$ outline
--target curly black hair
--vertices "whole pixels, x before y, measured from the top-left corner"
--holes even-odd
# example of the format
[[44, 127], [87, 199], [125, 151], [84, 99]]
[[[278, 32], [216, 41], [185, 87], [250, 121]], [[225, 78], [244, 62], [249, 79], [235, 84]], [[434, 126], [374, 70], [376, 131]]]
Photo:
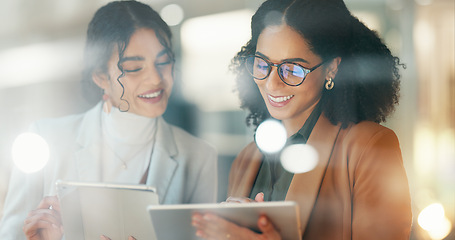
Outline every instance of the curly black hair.
[[255, 54], [258, 37], [266, 26], [286, 24], [302, 35], [307, 42], [313, 52], [319, 56], [324, 62], [339, 56], [342, 60], [338, 67], [338, 71], [334, 79], [335, 87], [331, 90], [323, 89], [321, 101], [324, 101], [323, 112], [334, 125], [341, 123], [342, 127], [346, 127], [351, 123], [357, 123], [364, 120], [373, 121], [378, 123], [383, 122], [393, 111], [399, 99], [400, 78], [399, 67], [404, 66], [397, 57], [393, 56], [376, 32], [370, 29], [352, 15], [342, 0], [268, 0], [263, 3], [252, 17], [251, 26], [252, 38], [241, 49], [233, 59], [230, 67], [236, 74], [236, 89], [241, 101], [241, 108], [248, 110], [247, 125], [252, 125], [258, 126], [261, 122], [270, 117], [263, 99], [254, 81], [243, 66], [243, 60], [245, 56]]
[[[93, 73], [99, 72], [106, 73], [108, 68], [107, 64], [114, 51], [114, 47], [118, 47], [119, 59], [117, 65], [122, 74], [116, 79], [123, 88], [123, 83], [119, 80], [124, 76], [124, 72], [120, 62], [131, 37], [135, 31], [141, 28], [146, 28], [154, 30], [158, 39], [165, 49], [171, 60], [175, 58], [172, 50], [171, 41], [172, 34], [170, 29], [157, 12], [148, 5], [134, 0], [116, 1], [109, 3], [97, 10], [88, 27], [83, 63], [82, 82], [83, 92], [88, 101], [99, 101], [104, 92], [93, 82], [92, 77]], [[126, 101], [128, 108], [130, 104]]]

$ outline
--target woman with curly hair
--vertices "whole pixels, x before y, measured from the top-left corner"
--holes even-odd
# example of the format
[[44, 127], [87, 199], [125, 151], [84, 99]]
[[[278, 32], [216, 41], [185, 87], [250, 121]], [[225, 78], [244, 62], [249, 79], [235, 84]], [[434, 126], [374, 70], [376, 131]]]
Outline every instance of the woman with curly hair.
[[[409, 239], [412, 219], [409, 188], [398, 139], [393, 131], [381, 125], [393, 111], [399, 97], [399, 59], [394, 57], [375, 32], [369, 29], [351, 14], [342, 0], [268, 0], [262, 4], [251, 20], [252, 37], [233, 60], [233, 67], [237, 74], [237, 88], [241, 101], [241, 107], [249, 111], [247, 123], [256, 126], [268, 118], [280, 120], [287, 132], [287, 145], [298, 144], [307, 144], [315, 148], [319, 157], [318, 165], [310, 172], [293, 174], [285, 170], [280, 163], [280, 155], [262, 152], [253, 141], [238, 155], [232, 166], [229, 179], [228, 202], [273, 201], [295, 201], [299, 207], [301, 238], [309, 239]], [[193, 214], [193, 224], [197, 229], [196, 234], [206, 239], [281, 239], [280, 233], [287, 229], [274, 229], [273, 220], [261, 215], [257, 223], [261, 232], [255, 232], [212, 214]], [[305, 155], [297, 161], [306, 161]]]

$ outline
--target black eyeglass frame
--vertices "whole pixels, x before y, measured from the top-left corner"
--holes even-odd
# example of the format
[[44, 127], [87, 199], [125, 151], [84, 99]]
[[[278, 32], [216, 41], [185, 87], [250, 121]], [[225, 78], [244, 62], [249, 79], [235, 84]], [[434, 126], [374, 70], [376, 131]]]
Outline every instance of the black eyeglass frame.
[[[308, 74], [315, 70], [319, 67], [323, 65], [326, 61], [323, 61], [319, 64], [311, 68], [307, 68], [298, 63], [291, 61], [281, 61], [283, 62], [277, 64], [272, 62], [265, 58], [259, 55], [249, 55], [244, 57], [244, 63], [248, 73], [255, 79], [259, 80], [263, 80], [267, 78], [270, 74], [272, 69], [272, 66], [276, 66], [278, 74], [282, 82], [290, 86], [298, 86], [302, 84], [306, 78]], [[280, 68], [283, 64], [292, 64], [296, 65], [300, 67], [304, 70], [305, 74], [305, 75], [300, 82], [301, 83], [295, 84], [291, 84], [285, 81], [284, 78], [279, 70]], [[262, 59], [263, 61], [267, 63], [268, 68], [267, 74], [262, 78], [258, 78], [253, 75], [246, 66], [246, 63], [249, 58], [254, 58], [256, 57]]]

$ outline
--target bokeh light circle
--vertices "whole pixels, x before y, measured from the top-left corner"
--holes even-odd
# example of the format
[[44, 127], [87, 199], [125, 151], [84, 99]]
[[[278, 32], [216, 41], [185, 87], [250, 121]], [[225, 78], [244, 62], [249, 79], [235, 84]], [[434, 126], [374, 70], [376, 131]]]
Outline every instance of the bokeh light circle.
[[12, 148], [12, 157], [13, 161], [17, 168], [26, 173], [30, 173], [38, 171], [42, 169], [47, 163], [49, 159], [49, 147], [46, 141], [40, 136], [34, 133], [23, 133], [18, 136], [13, 143]]
[[431, 239], [443, 239], [450, 233], [452, 226], [451, 222], [445, 215], [444, 207], [439, 203], [433, 203], [426, 207], [419, 213], [418, 218], [418, 223], [421, 228], [427, 231]]
[[255, 138], [257, 146], [263, 151], [268, 153], [272, 153], [280, 151], [286, 143], [287, 136], [286, 131], [282, 123], [276, 120], [266, 120], [259, 125], [256, 131]]
[[184, 12], [182, 8], [177, 4], [170, 4], [166, 6], [160, 11], [160, 15], [166, 23], [170, 26], [175, 26], [181, 23], [184, 17]]
[[281, 154], [280, 159], [283, 168], [290, 172], [298, 174], [298, 173], [302, 173], [311, 171], [317, 166], [319, 159], [318, 153], [312, 146], [305, 144], [293, 144], [285, 148]]

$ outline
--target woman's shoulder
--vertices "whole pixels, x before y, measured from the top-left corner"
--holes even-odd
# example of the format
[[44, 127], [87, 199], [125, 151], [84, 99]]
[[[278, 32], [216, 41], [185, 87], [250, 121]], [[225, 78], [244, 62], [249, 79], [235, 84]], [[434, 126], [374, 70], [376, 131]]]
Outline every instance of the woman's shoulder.
[[95, 123], [99, 122], [100, 116], [100, 110], [96, 107], [82, 113], [73, 114], [65, 116], [53, 118], [46, 118], [40, 119], [35, 121], [30, 125], [29, 130], [38, 134], [42, 136], [42, 137], [59, 139], [62, 138], [71, 138], [75, 139], [82, 129], [87, 129], [89, 132], [94, 130]]
[[359, 123], [350, 125], [348, 128], [342, 130], [341, 137], [342, 141], [341, 143], [344, 149], [350, 154], [352, 159], [362, 159], [366, 156], [376, 156], [378, 157], [384, 155], [395, 156], [401, 159], [401, 151], [398, 138], [394, 131], [387, 127], [371, 121], [364, 121]]
[[365, 143], [372, 140], [377, 139], [377, 140], [382, 139], [389, 139], [387, 140], [397, 139], [397, 136], [393, 130], [387, 127], [372, 121], [363, 121], [358, 123], [349, 125], [347, 128], [342, 130], [345, 139], [350, 140], [357, 142], [363, 142]]
[[46, 118], [40, 119], [35, 121], [31, 124], [32, 128], [36, 128], [44, 130], [48, 130], [53, 131], [69, 129], [79, 126], [83, 122], [86, 117], [92, 119], [99, 116], [100, 108], [97, 104], [96, 106], [84, 112], [59, 117], [51, 118]]
[[187, 149], [191, 149], [199, 151], [202, 149], [206, 149], [208, 151], [215, 151], [215, 147], [207, 141], [206, 140], [196, 136], [192, 134], [178, 126], [173, 125], [169, 123], [167, 123], [163, 118], [163, 125], [167, 127], [172, 134], [177, 145], [181, 148]]
[[47, 118], [39, 119], [33, 122], [32, 125], [34, 125], [42, 127], [67, 127], [68, 125], [72, 125], [76, 123], [80, 122], [85, 114], [84, 113], [80, 113], [78, 114], [73, 114], [59, 117], [51, 118]]

